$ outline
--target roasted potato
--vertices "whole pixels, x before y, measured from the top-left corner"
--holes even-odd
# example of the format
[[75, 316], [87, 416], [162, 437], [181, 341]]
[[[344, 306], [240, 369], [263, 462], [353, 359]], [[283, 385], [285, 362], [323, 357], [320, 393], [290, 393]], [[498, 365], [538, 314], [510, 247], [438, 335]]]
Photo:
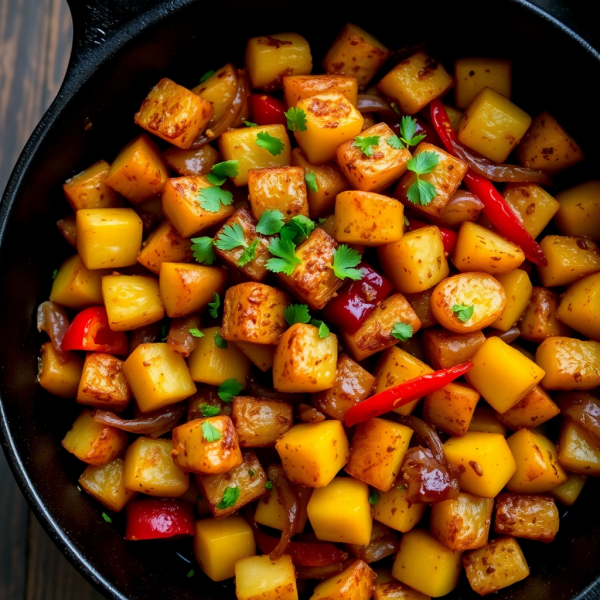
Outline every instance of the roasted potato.
[[467, 108], [480, 91], [487, 87], [494, 90], [506, 98], [510, 99], [512, 83], [512, 69], [510, 60], [491, 58], [475, 58], [469, 57], [455, 60], [454, 69], [456, 83], [455, 92], [456, 106], [460, 109]]
[[440, 390], [426, 396], [423, 407], [423, 417], [426, 422], [451, 435], [462, 436], [467, 432], [480, 395], [475, 389], [470, 386], [460, 383], [451, 383]]
[[295, 571], [291, 556], [287, 553], [278, 558], [273, 560], [267, 555], [242, 558], [235, 562], [235, 576], [236, 596], [238, 600], [298, 600]]
[[500, 282], [505, 292], [506, 300], [506, 304], [502, 313], [490, 326], [503, 332], [508, 332], [517, 322], [527, 307], [532, 296], [533, 288], [531, 282], [527, 273], [520, 269], [516, 269], [508, 273], [496, 275], [496, 279]]
[[376, 562], [397, 552], [399, 545], [399, 536], [395, 531], [379, 522], [375, 521], [372, 525], [370, 542], [366, 545], [346, 544], [345, 549], [353, 556], [369, 564]]
[[291, 405], [281, 400], [258, 398], [247, 396], [236, 396], [233, 401], [232, 412], [231, 416], [237, 432], [239, 443], [241, 448], [270, 447], [275, 446], [275, 442], [293, 426], [293, 409]]
[[110, 510], [117, 513], [121, 511], [130, 500], [135, 497], [135, 493], [125, 488], [124, 483], [124, 462], [122, 458], [118, 458], [102, 466], [87, 465], [88, 466], [78, 480], [79, 485], [89, 494], [104, 506]]
[[[218, 162], [219, 156], [218, 151], [209, 144], [197, 148], [191, 149], [182, 149], [175, 147], [169, 147], [163, 154], [163, 158], [171, 169], [181, 176], [197, 176], [209, 174], [214, 164]], [[211, 120], [214, 120], [214, 114]]]
[[503, 493], [496, 498], [496, 511], [494, 525], [495, 533], [540, 541], [548, 543], [554, 540], [559, 528], [559, 514], [553, 499], [547, 496]]
[[600, 341], [600, 312], [597, 308], [600, 304], [600, 273], [596, 273], [571, 284], [561, 299], [556, 315], [561, 322], [590, 338], [596, 341]]
[[[568, 419], [562, 420], [558, 443], [558, 460], [560, 465], [565, 469], [572, 473], [587, 476], [600, 476], [600, 448], [595, 439], [586, 431], [580, 426]], [[575, 491], [582, 484], [576, 482]], [[574, 495], [576, 497], [579, 492]]]
[[102, 353], [87, 353], [77, 395], [77, 403], [116, 411], [120, 411], [126, 408], [130, 399], [130, 389], [122, 369], [123, 361], [111, 355]]
[[292, 75], [283, 77], [283, 90], [286, 103], [288, 107], [295, 107], [298, 101], [318, 94], [334, 92], [341, 93], [355, 106], [357, 102], [358, 86], [357, 78], [353, 76], [335, 75], [328, 74], [326, 75]]
[[373, 506], [373, 518], [397, 531], [404, 533], [411, 530], [420, 520], [424, 514], [427, 507], [427, 503], [413, 503], [408, 500], [407, 493], [407, 486], [400, 477], [395, 483], [389, 491], [381, 494], [378, 501]]
[[38, 380], [41, 386], [52, 394], [64, 398], [76, 398], [83, 369], [83, 361], [77, 354], [72, 352], [66, 353], [58, 353], [51, 342], [45, 342], [41, 347], [40, 353], [38, 375]]
[[379, 582], [379, 577], [373, 589], [373, 600], [430, 600], [430, 597], [407, 586], [406, 586], [399, 582], [392, 579], [386, 582]]
[[168, 219], [165, 219], [148, 237], [144, 243], [136, 261], [158, 276], [162, 262], [175, 263], [185, 263], [190, 262], [193, 258], [193, 253], [191, 249], [191, 241], [180, 236]]
[[106, 184], [105, 180], [111, 166], [105, 161], [101, 160], [87, 168], [83, 171], [65, 181], [63, 185], [63, 190], [66, 198], [73, 210], [76, 212], [81, 209], [104, 208], [118, 208], [122, 206], [122, 201], [113, 189]]
[[541, 240], [540, 245], [548, 260], [548, 266], [538, 266], [538, 272], [543, 285], [549, 287], [568, 285], [587, 276], [600, 271], [600, 248], [589, 239], [564, 236], [548, 235]]
[[428, 330], [423, 333], [423, 345], [426, 358], [428, 363], [436, 370], [443, 369], [466, 362], [472, 358], [485, 340], [485, 336], [479, 330], [468, 333], [457, 333], [440, 328], [436, 328]]
[[555, 217], [555, 221], [562, 235], [576, 237], [588, 237], [596, 242], [600, 241], [600, 181], [592, 180], [571, 188], [560, 193], [556, 197], [560, 207]]
[[311, 600], [340, 600], [351, 598], [354, 600], [369, 600], [372, 594], [372, 591], [376, 576], [373, 570], [362, 560], [357, 560], [351, 564], [343, 571], [324, 580], [316, 586]]
[[542, 287], [533, 286], [531, 300], [522, 315], [518, 325], [521, 332], [521, 337], [525, 340], [533, 342], [540, 343], [549, 337], [558, 336], [568, 336], [571, 330], [557, 318], [557, 312], [559, 301], [559, 297], [557, 293]]
[[439, 215], [429, 215], [428, 218], [433, 224], [443, 227], [454, 229], [458, 228], [464, 222], [469, 221], [476, 222], [484, 206], [482, 201], [475, 195], [468, 191], [463, 189], [458, 189], [451, 198]]
[[539, 185], [535, 184], [514, 183], [510, 183], [505, 186], [502, 194], [506, 201], [513, 209], [523, 224], [525, 228], [532, 237], [537, 238], [552, 219], [559, 209], [559, 203]]
[[524, 428], [531, 428], [536, 427], [549, 420], [560, 413], [559, 407], [555, 404], [547, 393], [537, 385], [526, 396], [507, 411], [503, 413], [495, 413], [499, 421], [514, 431]]

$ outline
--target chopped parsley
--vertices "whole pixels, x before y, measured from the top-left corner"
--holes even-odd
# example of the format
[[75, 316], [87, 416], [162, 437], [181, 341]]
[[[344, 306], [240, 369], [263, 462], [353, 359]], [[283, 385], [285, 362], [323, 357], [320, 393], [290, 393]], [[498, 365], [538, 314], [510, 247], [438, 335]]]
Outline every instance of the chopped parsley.
[[218, 348], [223, 349], [228, 349], [228, 344], [227, 342], [222, 336], [219, 332], [215, 332], [214, 339], [215, 344]]
[[262, 131], [257, 134], [256, 139], [256, 144], [261, 147], [266, 149], [274, 156], [280, 155], [285, 146], [283, 142], [280, 139], [270, 135], [267, 131]]
[[459, 305], [455, 304], [452, 308], [452, 310], [456, 315], [459, 320], [464, 323], [472, 317], [474, 310], [474, 306]]
[[190, 578], [194, 576], [195, 575], [195, 571], [194, 569], [190, 569], [187, 574], [187, 577]]
[[254, 259], [256, 254], [256, 250], [258, 245], [258, 239], [255, 239], [243, 252], [237, 262], [238, 267], [243, 267]]
[[248, 468], [248, 473], [250, 477], [254, 477], [255, 473], [255, 472], [251, 467], [249, 470]]
[[415, 135], [417, 122], [416, 119], [408, 116], [403, 116], [400, 125], [400, 133], [401, 135], [400, 140], [408, 147], [415, 146], [421, 142], [426, 136], [422, 134], [420, 135]]
[[273, 272], [278, 273], [282, 272], [290, 276], [298, 264], [303, 262], [295, 255], [295, 244], [288, 239], [274, 238], [269, 245], [269, 251], [275, 258], [271, 258], [267, 260], [266, 265], [267, 269]]
[[318, 184], [317, 182], [315, 173], [307, 173], [306, 172], [305, 177], [306, 184], [309, 190], [313, 192], [318, 192], [319, 190]]
[[211, 172], [207, 175], [207, 179], [213, 186], [222, 186], [227, 180], [227, 178], [233, 178], [237, 176], [239, 171], [239, 161], [235, 160], [229, 160], [218, 163], [213, 166]]
[[413, 329], [412, 325], [405, 323], [400, 322], [396, 322], [393, 327], [392, 334], [393, 337], [403, 342], [409, 340], [413, 335]]
[[166, 321], [161, 324], [160, 336], [160, 340], [161, 342], [165, 342], [167, 341], [170, 327], [170, 322]]
[[310, 324], [318, 328], [318, 335], [320, 338], [324, 338], [328, 337], [330, 332], [329, 328], [323, 321], [315, 319], [311, 319]]
[[207, 265], [212, 265], [216, 258], [214, 251], [214, 242], [213, 238], [207, 237], [203, 237], [199, 238], [191, 238], [192, 244], [191, 248], [195, 260], [199, 263]]
[[197, 328], [191, 328], [189, 331], [189, 332], [192, 336], [196, 338], [200, 338], [204, 337], [204, 333], [203, 333]]
[[311, 234], [315, 227], [315, 225], [313, 221], [307, 217], [302, 215], [296, 215], [281, 229], [280, 236], [282, 239], [289, 240], [297, 244], [301, 242]]
[[215, 241], [215, 246], [222, 251], [228, 251], [240, 247], [248, 247], [244, 237], [244, 232], [240, 223], [233, 223], [235, 224], [225, 226]]
[[219, 386], [218, 391], [218, 395], [222, 401], [228, 403], [232, 402], [234, 396], [236, 396], [240, 393], [243, 388], [243, 384], [234, 378], [228, 378]]
[[396, 487], [400, 491], [406, 490], [409, 487], [405, 484], [402, 484]]
[[361, 137], [360, 136], [356, 137], [354, 142], [354, 146], [359, 148], [365, 156], [370, 157], [373, 155], [373, 146], [378, 146], [379, 142], [380, 136], [376, 135], [375, 136]]
[[203, 83], [213, 75], [215, 74], [215, 71], [213, 70], [208, 70], [200, 79], [200, 83]]
[[244, 121], [244, 124], [248, 127], [256, 127], [257, 125], [258, 124], [248, 121]]
[[220, 431], [213, 425], [208, 421], [204, 421], [201, 425], [203, 435], [207, 442], [212, 442], [217, 441], [222, 438]]
[[283, 217], [284, 217], [283, 213], [276, 209], [266, 209], [261, 215], [256, 226], [256, 230], [257, 232], [268, 236], [276, 234], [280, 232], [284, 225]]
[[58, 274], [58, 269], [54, 269], [52, 276], [52, 280], [55, 280]]
[[208, 304], [209, 312], [210, 316], [214, 318], [218, 318], [218, 310], [220, 306], [220, 299], [219, 294], [215, 292], [213, 295], [213, 302], [212, 302]]
[[200, 413], [205, 417], [217, 416], [220, 412], [220, 407], [204, 403], [199, 406]]
[[376, 492], [371, 492], [368, 499], [369, 503], [369, 504], [374, 505], [379, 501], [380, 497], [378, 493]]
[[271, 490], [273, 487], [273, 482], [269, 480], [269, 481], [266, 482], [264, 486], [267, 490]]
[[351, 248], [345, 244], [342, 244], [335, 250], [333, 260], [333, 269], [335, 276], [342, 280], [348, 278], [354, 280], [360, 280], [364, 275], [363, 270], [354, 268], [362, 261], [361, 256], [357, 250]]
[[407, 192], [407, 199], [414, 204], [424, 206], [428, 205], [437, 195], [435, 186], [429, 182], [420, 180], [420, 175], [429, 173], [439, 164], [439, 154], [435, 152], [422, 152], [407, 161], [407, 168], [416, 174], [417, 179], [410, 187]]
[[311, 319], [308, 306], [305, 304], [291, 304], [284, 309], [284, 316], [288, 325], [292, 326], [297, 323], [302, 323], [306, 324], [310, 322]]
[[402, 142], [399, 137], [395, 134], [385, 139], [389, 146], [396, 149], [403, 149], [404, 147], [403, 143]]
[[112, 523], [112, 519], [107, 513], [103, 512], [102, 513], [102, 517], [106, 523]]
[[227, 487], [222, 499], [217, 506], [218, 509], [226, 509], [235, 506], [241, 492], [240, 488], [236, 486], [237, 487]]
[[300, 108], [296, 108], [292, 107], [288, 111], [284, 113], [287, 120], [287, 127], [291, 132], [298, 131], [307, 131], [306, 120], [306, 114], [304, 110]]
[[210, 187], [201, 189], [198, 193], [198, 200], [202, 208], [207, 211], [213, 213], [218, 212], [222, 205], [230, 206], [233, 201], [233, 196], [231, 192], [224, 190], [219, 187]]

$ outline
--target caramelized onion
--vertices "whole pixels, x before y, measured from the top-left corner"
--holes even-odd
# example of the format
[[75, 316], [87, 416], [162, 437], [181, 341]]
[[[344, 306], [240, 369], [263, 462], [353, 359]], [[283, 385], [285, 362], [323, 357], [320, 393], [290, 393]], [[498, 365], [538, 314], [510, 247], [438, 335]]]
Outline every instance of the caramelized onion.
[[354, 556], [362, 560], [368, 564], [378, 561], [397, 552], [399, 547], [399, 536], [394, 530], [374, 520], [372, 529], [371, 538], [368, 544], [364, 545], [345, 544], [345, 548]]
[[199, 338], [194, 336], [189, 332], [193, 329], [198, 329], [200, 322], [200, 317], [197, 315], [190, 315], [185, 317], [173, 319], [170, 326], [167, 341], [169, 348], [175, 352], [187, 358], [196, 347]]
[[302, 403], [297, 406], [297, 412], [299, 420], [305, 423], [316, 423], [324, 421], [326, 419], [325, 415], [312, 406]]
[[563, 416], [571, 420], [582, 428], [593, 437], [596, 443], [600, 444], [600, 400], [587, 393], [581, 392], [569, 392], [559, 394], [556, 399]]
[[286, 550], [291, 539], [297, 532], [300, 515], [300, 510], [298, 494], [296, 488], [286, 477], [281, 465], [275, 464], [270, 464], [267, 470], [267, 474], [277, 492], [278, 500], [282, 504], [286, 518], [285, 525], [279, 542], [269, 555], [271, 560], [276, 560], [282, 556]]
[[441, 440], [435, 429], [420, 419], [412, 415], [407, 416], [402, 416], [398, 418], [399, 422], [400, 422], [411, 429], [419, 436], [423, 439], [428, 446], [434, 457], [439, 462], [444, 463], [443, 445]]
[[359, 94], [357, 98], [357, 103], [356, 108], [362, 113], [374, 112], [383, 113], [399, 118], [399, 116], [392, 107], [388, 101], [375, 94]]
[[138, 346], [142, 344], [155, 342], [160, 333], [161, 327], [160, 323], [157, 322], [141, 327], [130, 332], [129, 353], [131, 354]]
[[111, 426], [131, 433], [144, 434], [163, 433], [173, 428], [181, 419], [186, 411], [185, 403], [177, 403], [152, 412], [148, 413], [141, 417], [133, 419], [124, 419], [113, 413], [108, 411], [96, 410], [93, 415], [94, 420], [99, 423]]
[[62, 345], [63, 339], [69, 327], [69, 320], [65, 309], [51, 301], [46, 301], [39, 305], [37, 313], [37, 328], [39, 332], [45, 331], [50, 338], [52, 344], [62, 362], [67, 362], [67, 355], [62, 350]]
[[260, 398], [282, 400], [293, 404], [306, 403], [308, 395], [300, 393], [289, 393], [279, 392], [271, 388], [264, 385], [255, 378], [252, 373], [248, 376], [247, 395]]
[[299, 579], [313, 579], [322, 580], [342, 572], [344, 568], [344, 563], [340, 562], [325, 566], [314, 567], [296, 566], [296, 577]]
[[502, 331], [497, 329], [491, 328], [485, 331], [486, 337], [498, 337], [502, 340], [507, 344], [510, 344], [520, 337], [521, 333], [518, 327], [515, 325], [506, 331]]

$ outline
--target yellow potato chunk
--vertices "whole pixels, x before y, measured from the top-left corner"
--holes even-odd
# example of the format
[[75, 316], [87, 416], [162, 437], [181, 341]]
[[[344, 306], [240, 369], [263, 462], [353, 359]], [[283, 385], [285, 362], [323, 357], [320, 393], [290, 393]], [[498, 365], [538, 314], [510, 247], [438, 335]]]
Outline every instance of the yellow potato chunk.
[[512, 80], [512, 66], [509, 60], [494, 58], [469, 57], [456, 60], [454, 66], [456, 83], [455, 92], [456, 106], [460, 109], [467, 108], [480, 91], [486, 87], [494, 90], [506, 98], [510, 100]]
[[540, 343], [549, 337], [556, 336], [567, 336], [571, 333], [571, 329], [557, 319], [557, 311], [559, 303], [559, 295], [555, 292], [542, 287], [534, 286], [532, 292], [531, 300], [522, 316], [519, 323], [519, 328], [521, 332], [521, 338], [528, 341]]
[[548, 266], [538, 266], [538, 272], [543, 285], [548, 287], [568, 285], [584, 277], [600, 271], [600, 248], [589, 239], [552, 235], [548, 235], [541, 240], [540, 245], [548, 260]]
[[381, 92], [397, 102], [402, 112], [409, 115], [415, 114], [436, 98], [444, 96], [453, 84], [453, 78], [449, 75], [441, 64], [420, 50], [412, 56], [402, 61], [395, 67], [379, 82], [378, 87]]
[[77, 403], [115, 411], [120, 411], [126, 408], [130, 399], [130, 389], [122, 369], [123, 361], [109, 354], [97, 353], [87, 353], [77, 395]]
[[503, 413], [495, 413], [498, 420], [509, 428], [515, 431], [526, 427], [531, 428], [536, 427], [549, 420], [560, 413], [559, 407], [555, 404], [547, 393], [537, 385], [526, 396], [507, 411]]
[[528, 275], [524, 270], [516, 269], [513, 271], [497, 275], [496, 278], [500, 283], [504, 289], [506, 297], [506, 305], [500, 317], [489, 326], [505, 332], [515, 325], [527, 307], [532, 296], [533, 288]]
[[326, 486], [314, 490], [309, 501], [307, 508], [308, 517], [315, 534], [320, 541], [343, 542], [351, 544], [365, 545], [369, 543], [371, 535], [372, 523], [371, 508], [369, 502], [369, 489], [367, 484], [352, 478], [336, 477]]
[[496, 412], [488, 406], [480, 405], [476, 407], [476, 408], [467, 431], [471, 431], [485, 433], [494, 433], [499, 434], [505, 437], [507, 430], [506, 426], [499, 421]]
[[517, 467], [510, 449], [504, 437], [500, 434], [470, 431], [462, 437], [452, 437], [444, 443], [444, 455], [447, 462], [457, 468], [460, 472], [459, 483], [462, 491], [488, 498], [495, 497], [515, 473]]
[[231, 417], [235, 426], [241, 447], [272, 447], [278, 439], [293, 426], [293, 406], [281, 400], [261, 398], [246, 396], [236, 396], [233, 401]]
[[373, 600], [430, 600], [430, 597], [417, 591], [394, 580], [390, 575], [388, 580], [380, 580], [380, 570], [376, 570], [377, 576], [376, 584], [373, 590]]
[[79, 486], [104, 506], [110, 510], [117, 513], [121, 511], [125, 506], [136, 494], [124, 487], [124, 462], [122, 458], [118, 458], [102, 466], [87, 465], [88, 466], [78, 480]]
[[[586, 475], [574, 473], [567, 473], [569, 479], [564, 483], [551, 490], [550, 494], [558, 501], [567, 506], [572, 506], [575, 502], [582, 490], [587, 479]], [[559, 450], [559, 462], [560, 460], [560, 448]]]
[[559, 528], [559, 513], [553, 499], [547, 496], [503, 493], [499, 495], [496, 501], [495, 532], [502, 535], [509, 535], [519, 538], [525, 538], [548, 543], [554, 540]]
[[193, 254], [191, 248], [191, 241], [180, 236], [167, 218], [147, 237], [138, 256], [137, 261], [156, 275], [159, 275], [162, 262], [177, 263], [185, 263], [190, 262], [193, 258]]
[[427, 363], [436, 370], [451, 367], [469, 361], [475, 354], [486, 339], [484, 335], [481, 331], [476, 331], [468, 333], [456, 333], [440, 328], [435, 328], [424, 331], [423, 338], [423, 346], [425, 355], [427, 359]]
[[442, 544], [427, 531], [420, 529], [413, 529], [401, 537], [400, 547], [392, 568], [393, 577], [403, 583], [428, 596], [437, 597], [450, 593], [457, 585], [461, 570], [461, 552], [453, 551]]
[[521, 400], [541, 381], [545, 374], [542, 364], [538, 361], [539, 366], [521, 353], [507, 344], [498, 337], [488, 337], [472, 359], [473, 367], [467, 372], [466, 377], [469, 381], [495, 410], [501, 413], [505, 412]]
[[251, 556], [237, 560], [235, 564], [235, 580], [237, 600], [298, 600], [298, 593], [296, 585], [296, 577], [293, 563], [290, 555], [285, 554], [276, 560], [271, 560], [268, 555], [260, 556]]
[[510, 183], [505, 186], [502, 195], [517, 215], [527, 231], [532, 237], [537, 238], [542, 231], [547, 226], [559, 209], [560, 206], [558, 202], [540, 186], [536, 184], [516, 183]]
[[122, 201], [111, 187], [105, 184], [105, 179], [111, 166], [105, 161], [101, 160], [69, 179], [67, 179], [63, 185], [63, 189], [67, 200], [74, 211], [82, 209], [101, 208], [117, 208], [122, 206]]
[[[284, 530], [287, 522], [287, 514], [279, 497], [276, 488], [272, 487], [269, 494], [260, 499], [256, 506], [255, 519], [257, 523], [282, 531]], [[299, 533], [303, 531], [306, 525], [308, 518], [306, 509], [313, 490], [314, 489], [303, 486], [296, 486], [299, 499], [300, 513], [297, 530]]]
[[164, 497], [178, 497], [185, 493], [189, 486], [189, 474], [180, 469], [175, 463], [171, 455], [173, 448], [173, 441], [165, 439], [153, 439], [141, 436], [132, 443], [127, 450], [124, 461], [124, 485], [126, 489], [144, 493], [151, 496]]
[[279, 438], [276, 444], [276, 449], [280, 457], [287, 477], [294, 483], [314, 488], [322, 488], [328, 485], [339, 471], [347, 462], [349, 455], [348, 441], [342, 423], [336, 420], [327, 420], [317, 423], [297, 424]]
[[316, 586], [313, 594], [310, 600], [369, 600], [373, 592], [373, 586], [375, 582], [376, 574], [365, 561], [359, 560], [354, 562], [343, 571], [326, 579]]
[[109, 208], [83, 209], [78, 211], [76, 215], [77, 231], [77, 249], [87, 269], [114, 269], [136, 264], [138, 254], [141, 248], [143, 227], [141, 219], [132, 209], [122, 208], [113, 209]]
[[101, 279], [107, 271], [87, 269], [78, 253], [62, 263], [53, 281], [50, 296], [50, 300], [68, 308], [81, 309], [90, 306], [102, 304]]
[[213, 581], [221, 581], [234, 577], [235, 573], [235, 564], [237, 560], [256, 555], [256, 549], [254, 537], [251, 528], [243, 517], [239, 515], [232, 515], [218, 520], [213, 518], [203, 519], [196, 521], [194, 539], [194, 555], [203, 572]]
[[[207, 78], [202, 81], [197, 85], [191, 91], [210, 103], [213, 108], [213, 114], [209, 122], [209, 128], [221, 120], [237, 95], [239, 81], [243, 76], [233, 64], [229, 63], [219, 69]], [[208, 144], [202, 147], [212, 149]], [[237, 120], [235, 120], [233, 126], [237, 126]], [[242, 108], [243, 113], [246, 108]], [[247, 87], [247, 81], [244, 82]]]
[[428, 226], [404, 234], [400, 241], [378, 247], [378, 255], [385, 275], [399, 292], [403, 294], [418, 293], [433, 287], [448, 276], [449, 270], [439, 229], [434, 226]]
[[567, 236], [592, 238], [595, 242], [600, 241], [600, 181], [592, 180], [559, 193], [556, 198], [560, 207], [555, 217], [555, 221], [561, 233]]
[[[558, 443], [558, 461], [560, 465], [571, 473], [587, 476], [600, 476], [600, 448], [592, 436], [581, 427], [568, 419], [564, 419], [562, 423]], [[569, 491], [568, 497], [574, 496], [573, 491]]]
[[440, 430], [451, 435], [461, 436], [466, 434], [480, 396], [478, 392], [470, 386], [460, 383], [451, 383], [440, 390], [426, 396], [423, 408], [423, 417], [425, 421]]
[[407, 495], [407, 486], [403, 482], [402, 478], [399, 478], [390, 490], [381, 494], [378, 502], [372, 507], [373, 519], [393, 529], [404, 533], [411, 530], [421, 519], [427, 507], [427, 503], [413, 503], [408, 500]]
[[52, 394], [64, 398], [76, 398], [83, 368], [83, 361], [76, 353], [66, 353], [67, 358], [66, 362], [63, 362], [64, 357], [58, 354], [51, 342], [45, 342], [42, 346], [40, 352], [38, 380], [41, 386]]
[[108, 275], [102, 278], [102, 293], [108, 316], [110, 328], [114, 331], [124, 331], [139, 328], [161, 320], [164, 315], [164, 309], [159, 290], [159, 283], [155, 277], [139, 275]]
[[218, 162], [219, 156], [218, 151], [208, 144], [201, 147], [193, 149], [182, 149], [174, 147], [169, 147], [163, 154], [163, 158], [171, 169], [181, 176], [196, 176], [205, 175], [209, 173], [216, 162]]
[[487, 87], [481, 90], [465, 111], [461, 120], [457, 133], [459, 141], [493, 161], [501, 163], [505, 162], [508, 156], [517, 145], [528, 129], [532, 120], [530, 116], [506, 98], [491, 88]]
[[596, 273], [571, 284], [561, 299], [556, 316], [565, 324], [593, 340], [600, 341], [600, 273]]
[[358, 86], [357, 78], [353, 76], [333, 75], [330, 74], [326, 75], [299, 75], [285, 76], [283, 79], [283, 90], [286, 103], [288, 107], [295, 107], [298, 101], [318, 94], [335, 92], [343, 94], [354, 106], [357, 102]]
[[60, 232], [63, 237], [73, 248], [77, 249], [77, 239], [76, 216], [75, 214], [71, 214], [66, 217], [59, 220], [56, 224]]
[[239, 350], [250, 359], [250, 361], [262, 371], [265, 372], [271, 369], [273, 365], [276, 347], [259, 344], [241, 342], [237, 342], [236, 344]]

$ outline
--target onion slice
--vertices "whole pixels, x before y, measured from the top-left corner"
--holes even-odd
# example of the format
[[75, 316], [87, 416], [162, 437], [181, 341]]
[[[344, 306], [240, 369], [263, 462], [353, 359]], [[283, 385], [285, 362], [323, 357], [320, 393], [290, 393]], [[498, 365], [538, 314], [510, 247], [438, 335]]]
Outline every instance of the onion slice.
[[435, 459], [440, 463], [445, 464], [442, 441], [434, 428], [426, 423], [422, 420], [412, 415], [400, 416], [397, 420], [414, 431], [419, 436], [423, 439], [431, 451]]
[[144, 434], [149, 434], [168, 431], [181, 420], [186, 411], [185, 403], [177, 403], [152, 412], [148, 413], [141, 417], [133, 419], [124, 419], [113, 413], [108, 411], [96, 410], [93, 415], [94, 420], [99, 423], [117, 428], [131, 433]]
[[282, 504], [286, 517], [285, 525], [279, 542], [269, 555], [271, 560], [276, 560], [282, 556], [286, 550], [291, 539], [297, 532], [300, 515], [300, 510], [298, 494], [296, 488], [286, 477], [281, 465], [275, 464], [270, 464], [267, 470], [267, 474], [273, 485], [277, 491], [278, 499]]
[[357, 98], [357, 103], [356, 107], [358, 111], [362, 113], [375, 112], [391, 115], [399, 118], [399, 116], [388, 102], [384, 99], [374, 94], [359, 94]]
[[64, 337], [69, 327], [69, 319], [66, 310], [57, 304], [51, 301], [46, 301], [39, 305], [37, 313], [37, 328], [39, 332], [45, 331], [48, 335], [55, 350], [56, 350], [61, 362], [65, 363], [68, 359], [67, 353], [62, 350], [62, 345]]
[[329, 565], [316, 567], [296, 566], [296, 575], [297, 579], [313, 579], [322, 580], [342, 572], [345, 564], [340, 562]]

